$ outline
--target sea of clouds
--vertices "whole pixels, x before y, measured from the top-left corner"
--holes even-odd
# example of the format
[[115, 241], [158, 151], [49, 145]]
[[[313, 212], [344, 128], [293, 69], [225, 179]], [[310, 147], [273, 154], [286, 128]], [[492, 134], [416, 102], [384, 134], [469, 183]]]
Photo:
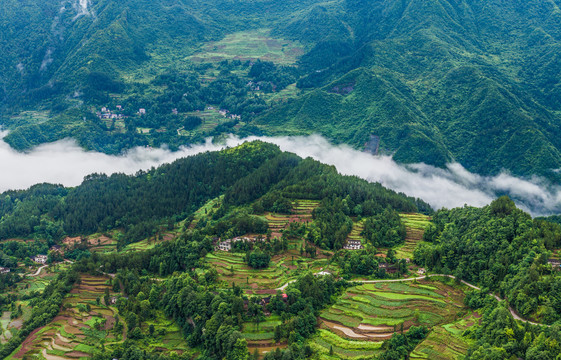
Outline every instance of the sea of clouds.
[[[24, 189], [34, 184], [45, 182], [74, 186], [79, 185], [85, 176], [92, 173], [103, 173], [110, 174], [118, 172], [132, 174], [141, 169], [146, 170], [177, 159], [207, 151], [214, 151], [240, 144], [245, 141], [260, 140], [276, 144], [284, 151], [292, 152], [302, 157], [310, 157], [327, 164], [334, 165], [341, 174], [354, 175], [373, 182], [378, 182], [389, 188], [424, 200], [437, 209], [444, 207], [451, 208], [465, 205], [482, 206], [488, 204], [500, 194], [509, 194], [519, 206], [535, 215], [561, 213], [561, 187], [552, 184], [541, 178], [522, 179], [503, 173], [493, 177], [481, 176], [470, 172], [457, 163], [449, 164], [445, 170], [424, 164], [401, 165], [394, 162], [390, 156], [376, 156], [356, 150], [346, 145], [333, 145], [321, 136], [314, 135], [306, 137], [253, 137], [242, 139], [232, 136], [220, 143], [214, 143], [209, 140], [202, 144], [182, 148], [178, 151], [173, 152], [165, 148], [133, 148], [123, 155], [115, 156], [82, 150], [73, 140], [64, 140], [39, 146], [26, 153], [17, 152], [0, 139], [0, 160], [3, 168], [0, 174], [0, 191], [12, 189]], [[6, 133], [0, 133], [1, 138]]]

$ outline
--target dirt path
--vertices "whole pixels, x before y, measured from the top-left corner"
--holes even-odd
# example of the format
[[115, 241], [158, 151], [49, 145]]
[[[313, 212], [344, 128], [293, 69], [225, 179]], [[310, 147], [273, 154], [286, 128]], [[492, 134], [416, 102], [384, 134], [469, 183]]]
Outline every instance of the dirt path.
[[[376, 280], [363, 280], [353, 281], [353, 282], [365, 284], [374, 283], [381, 283], [402, 282], [426, 279], [427, 277], [425, 274], [424, 276], [402, 279]], [[514, 319], [527, 323], [538, 326], [542, 326], [551, 327], [551, 325], [542, 324], [534, 322], [521, 318], [512, 307], [509, 306], [509, 310]], [[463, 280], [460, 280], [461, 283], [469, 287], [477, 290], [481, 290], [481, 288], [467, 282]], [[447, 277], [452, 279], [456, 279], [456, 277], [452, 275], [438, 274], [432, 274], [428, 276]], [[275, 290], [285, 290], [287, 286], [291, 283], [295, 282], [297, 280], [291, 280], [281, 287]], [[492, 293], [488, 293], [491, 295], [499, 302], [504, 300], [497, 295]]]
[[39, 267], [35, 273], [33, 274], [29, 274], [26, 276], [33, 277], [38, 276], [44, 268], [48, 267], [48, 265], [44, 265], [40, 267]]

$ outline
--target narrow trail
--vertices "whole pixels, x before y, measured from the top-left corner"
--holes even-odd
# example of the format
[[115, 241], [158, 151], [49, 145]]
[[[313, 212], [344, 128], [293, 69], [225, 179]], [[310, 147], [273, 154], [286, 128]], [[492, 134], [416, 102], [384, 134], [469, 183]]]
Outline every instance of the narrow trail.
[[39, 267], [36, 272], [32, 274], [28, 274], [27, 276], [32, 277], [38, 276], [44, 268], [48, 267], [48, 265], [44, 265], [40, 267]]
[[[365, 284], [374, 283], [380, 283], [403, 282], [418, 280], [422, 280], [428, 277], [425, 275], [419, 277], [400, 279], [378, 280], [364, 280], [352, 281], [352, 282]], [[514, 319], [527, 323], [538, 326], [542, 326], [551, 327], [551, 325], [542, 324], [534, 322], [521, 318], [512, 307], [509, 306], [509, 310]], [[440, 274], [430, 274], [429, 277], [447, 277], [452, 279], [456, 279], [456, 277], [452, 275]], [[460, 280], [461, 283], [467, 286], [476, 290], [481, 290], [481, 288], [467, 282], [463, 280]], [[297, 280], [291, 280], [282, 286], [274, 290], [285, 290], [289, 284], [294, 282]], [[491, 295], [499, 302], [504, 300], [497, 295], [492, 293], [488, 293]]]

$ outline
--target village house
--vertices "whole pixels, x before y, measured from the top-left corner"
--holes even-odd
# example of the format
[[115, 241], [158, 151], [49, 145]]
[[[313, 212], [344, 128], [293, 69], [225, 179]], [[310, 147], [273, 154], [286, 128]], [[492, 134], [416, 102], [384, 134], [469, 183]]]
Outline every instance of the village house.
[[121, 105], [117, 105], [116, 107], [118, 110], [122, 110], [123, 109]]
[[45, 264], [47, 261], [47, 257], [48, 256], [39, 254], [31, 258], [32, 260], [33, 261], [40, 264]]
[[423, 268], [419, 268], [417, 272], [417, 274], [422, 275], [426, 273], [426, 270]]
[[231, 240], [225, 240], [227, 241], [219, 242], [218, 245], [217, 250], [224, 251], [230, 251], [231, 249]]
[[348, 240], [344, 247], [342, 248], [349, 250], [359, 250], [363, 248], [363, 247], [360, 240]]
[[179, 109], [175, 108], [173, 109], [172, 110], [172, 114], [177, 115], [178, 115], [178, 110]]
[[553, 268], [557, 270], [561, 270], [561, 260], [551, 259], [549, 259], [548, 262]]
[[327, 271], [321, 271], [317, 273], [316, 272], [315, 276], [324, 276], [331, 275], [331, 273]]
[[145, 115], [146, 113], [146, 109], [144, 108], [140, 108], [138, 113], [141, 115]]
[[8, 268], [4, 267], [0, 267], [0, 274], [5, 274], [10, 273], [11, 270]]
[[224, 251], [230, 251], [232, 247], [232, 243], [241, 242], [249, 242], [264, 241], [264, 239], [260, 237], [253, 239], [254, 238], [244, 237], [235, 237], [235, 238], [224, 240], [226, 241], [218, 241], [217, 246], [215, 246], [215, 250]]
[[56, 252], [58, 253], [62, 252], [62, 247], [59, 245], [54, 245], [48, 250], [52, 252]]

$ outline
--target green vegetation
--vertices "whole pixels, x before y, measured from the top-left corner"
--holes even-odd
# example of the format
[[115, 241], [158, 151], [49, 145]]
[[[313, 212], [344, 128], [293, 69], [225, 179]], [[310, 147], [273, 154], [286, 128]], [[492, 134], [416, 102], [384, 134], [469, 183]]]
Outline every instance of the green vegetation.
[[[233, 3], [225, 0], [168, 4], [166, 0], [127, 0], [118, 4], [108, 0], [87, 2], [87, 9], [53, 0], [20, 2], [7, 0], [0, 5], [0, 45], [7, 50], [0, 55], [0, 98], [3, 104], [0, 122], [11, 130], [5, 141], [19, 150], [71, 136], [87, 149], [116, 153], [133, 146], [159, 146], [167, 143], [172, 149], [187, 143], [201, 142], [205, 137], [229, 133], [263, 135], [320, 133], [337, 143], [344, 142], [361, 149], [373, 137], [379, 141], [374, 151], [392, 155], [399, 162], [423, 162], [441, 167], [454, 159], [473, 172], [495, 175], [505, 168], [517, 175], [542, 175], [559, 182], [559, 173], [552, 171], [561, 167], [559, 59], [559, 5], [553, 1], [530, 0], [471, 2], [405, 0], [401, 2], [356, 0], [306, 1], [243, 0]], [[105, 105], [115, 112], [117, 104], [125, 107], [118, 119], [100, 119], [95, 113]], [[147, 115], [137, 114], [142, 107]], [[192, 122], [194, 116], [203, 120]]]
[[441, 210], [434, 215], [435, 231], [425, 233], [425, 238], [430, 244], [424, 243], [415, 250], [415, 262], [439, 272], [452, 273], [459, 278], [497, 292], [510, 300], [510, 304], [524, 317], [531, 317], [550, 324], [560, 320], [559, 314], [561, 303], [556, 295], [561, 284], [561, 274], [547, 263], [553, 249], [558, 248], [561, 243], [561, 226], [538, 220], [532, 220], [529, 215], [516, 208], [514, 203], [508, 197], [502, 197], [482, 209], [467, 207], [450, 210]]
[[423, 240], [424, 233], [430, 223], [430, 217], [422, 214], [400, 214], [401, 220], [406, 227], [405, 243], [401, 246], [396, 247], [396, 257], [404, 259], [404, 258], [413, 259], [413, 253], [418, 244]]
[[[416, 359], [498, 359], [514, 357], [535, 360], [559, 353], [558, 285], [561, 273], [547, 263], [559, 257], [561, 227], [548, 221], [532, 219], [505, 197], [483, 208], [442, 209], [430, 217], [417, 212], [427, 204], [354, 177], [340, 176], [334, 168], [287, 153], [270, 144], [251, 142], [235, 148], [194, 156], [133, 176], [89, 176], [81, 186], [70, 188], [40, 184], [28, 190], [0, 194], [0, 229], [23, 238], [0, 241], [0, 264], [12, 270], [0, 276], [1, 356], [14, 359], [36, 356], [54, 359], [87, 357], [96, 360], [236, 359], [251, 360]], [[446, 277], [411, 278], [419, 265], [437, 273], [458, 275], [457, 281]], [[39, 265], [31, 264], [30, 253], [47, 252], [49, 266], [34, 274]], [[366, 248], [358, 250], [341, 249], [347, 240], [360, 240]], [[513, 319], [515, 309], [522, 318], [553, 325], [543, 328]], [[475, 291], [459, 280], [463, 279], [483, 288]], [[509, 300], [499, 303], [489, 292]], [[414, 266], [404, 259], [413, 257]]]
[[313, 339], [313, 346], [326, 360], [331, 349], [339, 358], [350, 359], [368, 356], [387, 356], [382, 354], [390, 345], [382, 343], [396, 334], [410, 331], [421, 325], [429, 328], [450, 323], [463, 313], [463, 291], [436, 281], [421, 281], [417, 282], [366, 284], [347, 289], [346, 293], [333, 305], [321, 312], [322, 330]]

